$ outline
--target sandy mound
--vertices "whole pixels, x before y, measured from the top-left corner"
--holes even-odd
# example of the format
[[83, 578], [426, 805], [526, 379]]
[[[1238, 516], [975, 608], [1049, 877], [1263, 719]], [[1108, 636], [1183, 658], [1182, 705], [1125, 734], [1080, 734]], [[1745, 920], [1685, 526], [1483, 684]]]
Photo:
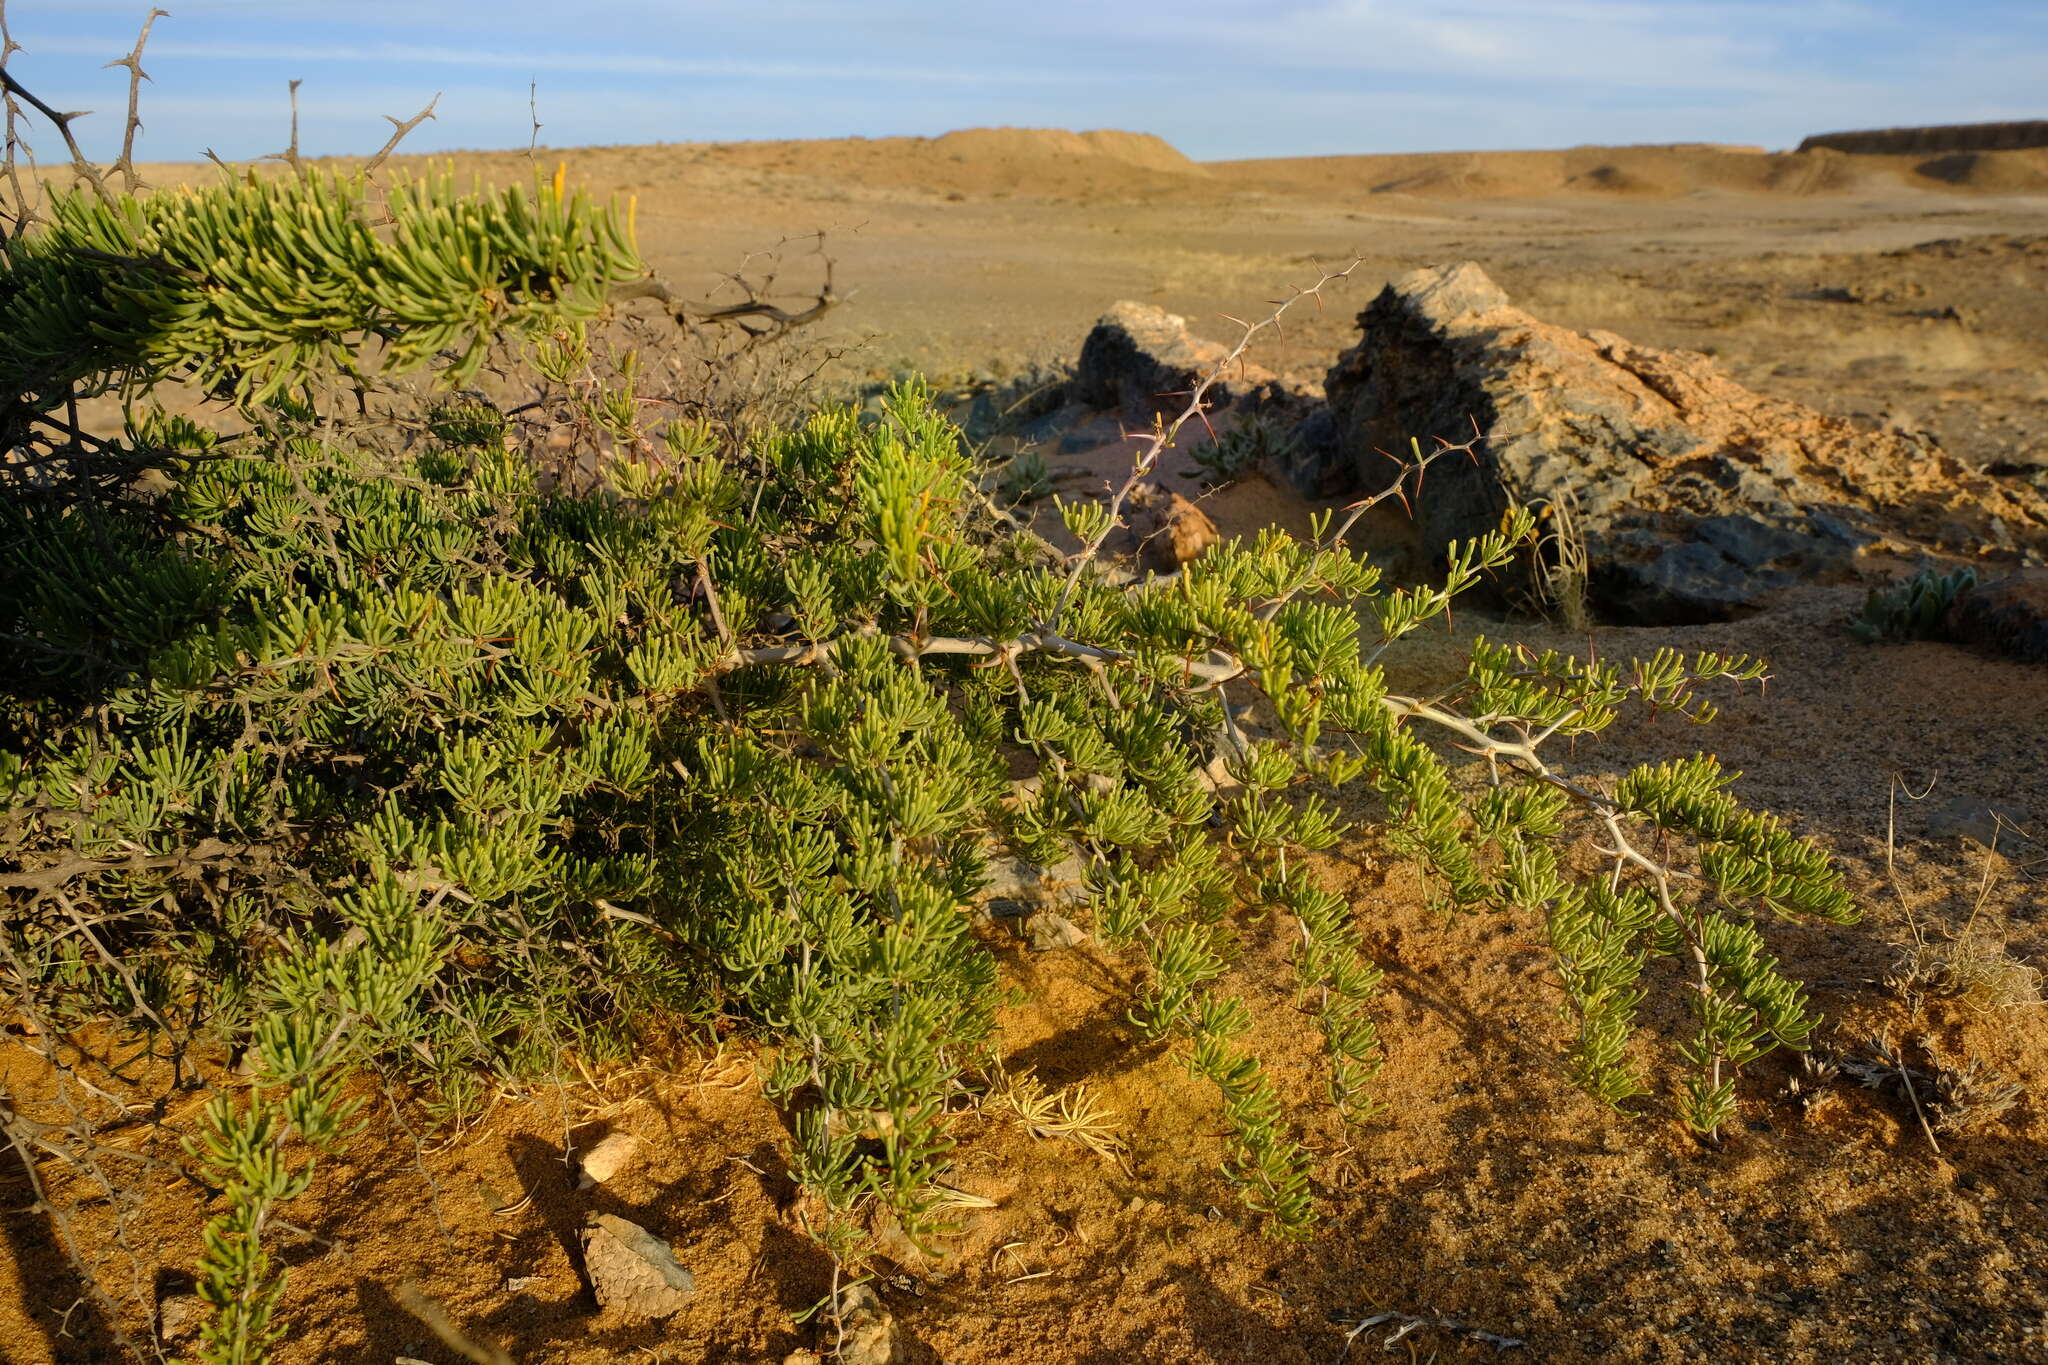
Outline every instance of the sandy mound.
[[1270, 191], [1343, 195], [1397, 193], [1444, 200], [1595, 195], [1664, 198], [1703, 193], [1805, 194], [1863, 192], [1883, 188], [1949, 189], [2032, 194], [2048, 190], [2048, 150], [1972, 151], [1935, 156], [1855, 154], [1826, 148], [1775, 154], [1744, 147], [1685, 144], [1664, 146], [1584, 147], [1550, 151], [1504, 151], [1275, 159], [1210, 163], [1210, 169], [1227, 182]]
[[999, 127], [953, 131], [930, 141], [933, 152], [985, 162], [1081, 159], [1101, 158], [1151, 171], [1190, 175], [1207, 175], [1204, 168], [1155, 135], [1111, 130], [1093, 130], [1079, 133], [1062, 130]]
[[1913, 170], [1915, 177], [1938, 182], [1944, 186], [1985, 192], [2024, 193], [2048, 193], [2048, 148], [2016, 151], [1988, 151], [1952, 153], [1918, 161]]
[[856, 138], [673, 145], [647, 158], [644, 150], [617, 149], [653, 162], [679, 163], [694, 174], [720, 170], [778, 183], [791, 192], [830, 199], [850, 184], [871, 190], [917, 191], [954, 200], [970, 197], [1094, 198], [1179, 192], [1208, 179], [1210, 173], [1157, 136], [1111, 130], [1075, 131], [1000, 127], [960, 130], [933, 137]]
[[[1196, 162], [1155, 134], [988, 126], [932, 136], [697, 143], [539, 150], [540, 161], [566, 156], [573, 177], [583, 181], [686, 185], [694, 192], [766, 193], [795, 201], [847, 203], [847, 197], [960, 200], [986, 198], [1090, 202], [1227, 202], [1246, 192], [1384, 212], [1397, 195], [1442, 202], [1556, 198], [1652, 201], [1714, 194], [1785, 196], [1955, 191], [2021, 195], [2048, 193], [2048, 148], [1864, 154], [1826, 148], [1776, 153], [1749, 146], [1687, 143]], [[500, 182], [529, 177], [535, 159], [520, 150], [461, 153], [464, 166]], [[213, 176], [211, 167], [151, 168], [171, 173], [165, 183]], [[417, 166], [424, 159], [400, 156], [395, 166]]]

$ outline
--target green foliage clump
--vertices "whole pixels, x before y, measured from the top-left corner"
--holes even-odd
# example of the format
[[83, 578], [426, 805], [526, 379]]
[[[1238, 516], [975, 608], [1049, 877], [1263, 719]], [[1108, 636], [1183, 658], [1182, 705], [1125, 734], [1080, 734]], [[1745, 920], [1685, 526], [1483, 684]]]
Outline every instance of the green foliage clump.
[[1256, 414], [1218, 433], [1212, 441], [1190, 447], [1190, 458], [1202, 472], [1204, 482], [1212, 486], [1226, 485], [1269, 462], [1289, 458], [1299, 445], [1293, 435], [1271, 418]]
[[1947, 639], [1947, 616], [1956, 599], [1979, 582], [1975, 568], [1964, 566], [1945, 573], [1927, 568], [1905, 579], [1871, 589], [1857, 618], [1849, 624], [1850, 633], [1864, 643], [1897, 642]]
[[416, 368], [449, 351], [456, 378], [472, 375], [496, 336], [595, 316], [612, 286], [642, 273], [630, 224], [557, 183], [490, 193], [458, 190], [451, 172], [403, 184], [376, 196], [363, 176], [308, 169], [271, 179], [225, 177], [203, 188], [114, 197], [77, 186], [56, 195], [44, 228], [6, 240], [0, 267], [0, 383], [8, 394], [55, 395], [180, 377], [247, 402], [286, 396], [317, 374], [354, 373], [363, 342], [374, 341], [391, 372]]

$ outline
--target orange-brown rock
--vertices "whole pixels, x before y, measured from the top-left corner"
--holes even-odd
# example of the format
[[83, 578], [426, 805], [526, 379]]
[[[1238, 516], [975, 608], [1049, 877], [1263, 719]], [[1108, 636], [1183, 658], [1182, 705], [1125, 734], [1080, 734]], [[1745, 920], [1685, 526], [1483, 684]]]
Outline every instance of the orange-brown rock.
[[1219, 540], [1218, 530], [1208, 515], [1186, 497], [1154, 484], [1140, 484], [1127, 499], [1125, 519], [1143, 566], [1160, 573], [1175, 572]]

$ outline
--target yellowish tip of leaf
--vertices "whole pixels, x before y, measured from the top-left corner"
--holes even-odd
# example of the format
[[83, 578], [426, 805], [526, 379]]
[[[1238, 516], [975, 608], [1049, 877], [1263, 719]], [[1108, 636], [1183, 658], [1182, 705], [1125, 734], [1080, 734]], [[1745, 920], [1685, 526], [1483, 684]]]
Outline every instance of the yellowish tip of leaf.
[[558, 201], [564, 196], [566, 176], [566, 160], [561, 160], [558, 164], [553, 180], [553, 193]]

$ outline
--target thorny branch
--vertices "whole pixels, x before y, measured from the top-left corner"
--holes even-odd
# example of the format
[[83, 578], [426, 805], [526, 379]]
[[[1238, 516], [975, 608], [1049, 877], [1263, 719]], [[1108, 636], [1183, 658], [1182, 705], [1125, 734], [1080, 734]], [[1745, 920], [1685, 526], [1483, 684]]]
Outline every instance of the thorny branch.
[[[1075, 557], [1067, 580], [1043, 628], [1055, 632], [1086, 570], [1096, 560], [1110, 533], [1121, 523], [1123, 507], [1134, 490], [1155, 469], [1160, 458], [1188, 422], [1207, 413], [1207, 393], [1246, 354], [1254, 337], [1270, 328], [1278, 328], [1285, 313], [1304, 298], [1314, 298], [1320, 307], [1323, 289], [1347, 277], [1364, 262], [1358, 257], [1340, 271], [1325, 272], [1314, 285], [1296, 291], [1283, 300], [1276, 301], [1275, 311], [1260, 321], [1239, 324], [1243, 330], [1233, 348], [1198, 379], [1188, 396], [1187, 404], [1170, 421], [1156, 417], [1151, 435], [1134, 451], [1130, 474], [1111, 497], [1107, 522]], [[1346, 530], [1356, 519], [1346, 522]]]
[[108, 67], [123, 66], [129, 71], [129, 89], [127, 110], [121, 154], [107, 174], [121, 173], [127, 190], [132, 193], [142, 187], [132, 162], [136, 135], [142, 128], [139, 105], [141, 83], [150, 78], [141, 66], [143, 51], [155, 21], [161, 17], [169, 17], [169, 12], [153, 8], [145, 21], [134, 46], [126, 56], [107, 63]]
[[72, 857], [35, 870], [0, 874], [0, 890], [24, 890], [53, 895], [76, 877], [111, 872], [166, 871], [179, 875], [203, 865], [246, 867], [267, 861], [262, 849], [229, 845], [209, 838], [190, 849], [162, 855], [151, 855], [138, 852], [116, 858]]
[[134, 139], [139, 127], [139, 82], [147, 78], [140, 65], [143, 50], [156, 18], [168, 13], [154, 9], [144, 23], [136, 42], [128, 56], [107, 64], [127, 67], [130, 72], [130, 96], [121, 157], [105, 175], [85, 156], [71, 125], [91, 111], [60, 112], [29, 91], [5, 69], [5, 63], [21, 46], [12, 39], [6, 20], [4, 0], [0, 0], [0, 96], [6, 99], [8, 131], [6, 150], [6, 165], [15, 202], [15, 233], [25, 228], [34, 214], [21, 188], [16, 159], [17, 147], [24, 148], [16, 133], [17, 99], [31, 106], [56, 128], [64, 143], [75, 175], [88, 184], [102, 200], [111, 201], [112, 193], [105, 180], [110, 173], [121, 171], [131, 189], [137, 184], [131, 159]]
[[725, 279], [741, 291], [743, 297], [736, 303], [714, 306], [683, 302], [665, 280], [652, 275], [613, 286], [608, 297], [615, 303], [652, 298], [684, 329], [723, 324], [738, 327], [752, 341], [769, 340], [816, 321], [844, 300], [835, 287], [835, 259], [825, 252], [825, 233], [818, 232], [813, 252], [822, 260], [823, 279], [807, 306], [790, 309], [773, 302], [774, 273], [757, 282], [746, 276], [744, 261], [739, 271], [728, 274]]

